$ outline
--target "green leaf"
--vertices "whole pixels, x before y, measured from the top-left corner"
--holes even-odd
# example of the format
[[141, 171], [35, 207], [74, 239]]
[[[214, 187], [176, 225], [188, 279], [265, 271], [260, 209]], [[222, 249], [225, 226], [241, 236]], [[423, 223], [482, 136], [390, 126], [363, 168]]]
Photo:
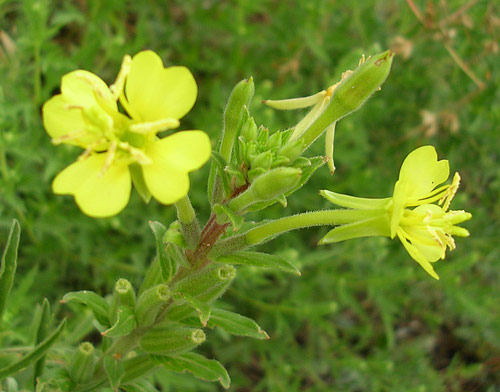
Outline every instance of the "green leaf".
[[198, 312], [199, 319], [203, 327], [205, 327], [210, 316], [211, 310], [210, 305], [204, 302], [198, 300], [186, 294], [182, 293], [173, 293], [172, 296], [176, 301], [184, 301], [188, 304], [194, 309]]
[[24, 356], [16, 362], [4, 368], [0, 369], [0, 380], [21, 370], [22, 370], [30, 365], [35, 362], [43, 356], [44, 356], [48, 349], [53, 345], [60, 335], [66, 323], [66, 320], [63, 320], [54, 332], [38, 345], [29, 353]]
[[226, 166], [227, 168], [227, 163], [225, 159], [218, 152], [214, 151], [212, 153], [212, 161], [215, 165], [221, 180], [225, 195], [228, 195], [230, 191], [230, 177], [226, 171], [225, 170]]
[[236, 313], [220, 309], [213, 309], [207, 325], [211, 328], [218, 326], [222, 328], [229, 333], [241, 336], [247, 336], [259, 339], [269, 339], [269, 335], [253, 320], [249, 318]]
[[281, 270], [286, 272], [295, 274], [300, 276], [301, 274], [298, 268], [290, 262], [278, 256], [266, 254], [267, 253], [244, 251], [220, 257], [216, 260], [219, 262], [229, 264], [237, 264]]
[[122, 361], [114, 358], [114, 357], [108, 355], [104, 357], [104, 366], [107, 377], [111, 388], [116, 389], [119, 387], [121, 381], [125, 374], [125, 370], [124, 365]]
[[110, 327], [110, 322], [108, 314], [109, 307], [105, 299], [100, 296], [92, 291], [82, 290], [84, 291], [72, 292], [68, 293], [62, 298], [61, 303], [74, 302], [79, 302], [84, 304], [90, 308], [98, 322], [106, 327]]
[[[42, 342], [47, 336], [51, 319], [50, 309], [50, 305], [47, 299], [45, 298], [42, 303], [42, 306], [38, 308], [38, 313], [36, 318], [35, 316], [35, 325], [34, 344], [36, 345]], [[33, 382], [36, 386], [37, 378], [42, 375], [45, 365], [45, 354], [36, 362], [34, 367]]]
[[225, 216], [230, 220], [233, 227], [233, 230], [236, 231], [241, 227], [244, 221], [243, 217], [239, 215], [233, 211], [228, 207], [224, 205], [219, 204], [215, 204], [213, 207], [213, 211], [218, 217], [219, 219], [219, 216]]
[[190, 352], [173, 357], [163, 356], [152, 356], [154, 361], [168, 369], [180, 373], [188, 371], [192, 373], [195, 377], [208, 381], [216, 382], [217, 380], [226, 390], [230, 385], [230, 378], [226, 370], [218, 361], [205, 358], [201, 355]]
[[6, 245], [2, 256], [0, 268], [0, 322], [1, 322], [4, 314], [8, 297], [13, 284], [15, 273], [17, 266], [17, 258], [20, 235], [20, 226], [18, 221], [14, 219], [12, 223]]
[[122, 305], [124, 306], [120, 306], [117, 312], [117, 320], [113, 326], [102, 333], [103, 336], [112, 337], [118, 337], [127, 335], [132, 332], [135, 328], [137, 324], [135, 316], [133, 310], [128, 306]]
[[153, 384], [146, 380], [142, 380], [138, 382], [133, 384], [127, 385], [122, 387], [123, 390], [127, 392], [158, 392], [158, 389], [155, 388]]

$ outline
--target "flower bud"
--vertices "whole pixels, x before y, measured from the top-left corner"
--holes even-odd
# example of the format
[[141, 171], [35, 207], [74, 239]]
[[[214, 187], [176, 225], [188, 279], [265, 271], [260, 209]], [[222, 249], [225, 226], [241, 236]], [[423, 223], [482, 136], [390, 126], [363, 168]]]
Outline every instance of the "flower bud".
[[229, 203], [229, 207], [234, 211], [241, 211], [258, 202], [269, 201], [281, 196], [295, 187], [299, 182], [303, 173], [299, 168], [285, 167], [280, 167], [266, 172], [256, 178], [248, 189]]
[[80, 344], [75, 353], [72, 360], [70, 365], [69, 372], [71, 379], [76, 383], [84, 383], [88, 381], [93, 376], [95, 369], [95, 359], [94, 348], [92, 344], [88, 342], [85, 342]]
[[374, 92], [378, 90], [387, 77], [390, 71], [394, 54], [390, 49], [380, 54], [370, 57], [347, 77], [333, 90], [333, 94], [328, 105], [310, 126], [301, 134], [306, 147], [310, 145], [317, 137], [333, 123], [339, 120], [349, 114], [359, 109]]
[[137, 320], [138, 326], [143, 327], [150, 326], [155, 320], [161, 308], [170, 298], [170, 291], [167, 285], [163, 284], [159, 284], [148, 289], [141, 294], [138, 298], [135, 311], [135, 315]]
[[109, 308], [109, 316], [112, 323], [116, 322], [118, 308], [122, 305], [129, 307], [132, 311], [135, 307], [135, 303], [136, 297], [135, 292], [130, 282], [126, 279], [121, 278], [116, 282], [115, 287], [113, 294], [113, 298], [111, 304]]
[[206, 336], [202, 329], [189, 327], [178, 323], [174, 323], [167, 321], [156, 325], [144, 334], [139, 341], [139, 346], [145, 351], [152, 354], [169, 355], [176, 355], [191, 350], [205, 341]]
[[226, 290], [236, 275], [236, 271], [234, 267], [230, 265], [220, 265], [214, 264], [196, 272], [185, 278], [177, 283], [174, 288], [175, 292], [183, 293], [203, 302], [210, 302], [221, 296]]
[[244, 112], [244, 107], [249, 105], [253, 97], [255, 88], [254, 85], [253, 78], [248, 78], [250, 79], [240, 81], [234, 88], [226, 105], [224, 113], [224, 123], [222, 139], [220, 150], [221, 155], [228, 161], [230, 160], [232, 148], [238, 131], [238, 128]]
[[269, 169], [273, 161], [273, 156], [272, 152], [268, 150], [250, 158], [250, 166], [252, 169], [256, 168], [260, 168]]
[[336, 88], [329, 104], [324, 112], [333, 116], [336, 121], [360, 108], [373, 93], [379, 89], [387, 77], [390, 71], [394, 53], [390, 50], [369, 58], [338, 86]]
[[241, 127], [240, 136], [244, 138], [245, 141], [255, 141], [257, 138], [257, 126], [253, 117], [251, 117], [247, 113], [248, 118], [244, 122]]

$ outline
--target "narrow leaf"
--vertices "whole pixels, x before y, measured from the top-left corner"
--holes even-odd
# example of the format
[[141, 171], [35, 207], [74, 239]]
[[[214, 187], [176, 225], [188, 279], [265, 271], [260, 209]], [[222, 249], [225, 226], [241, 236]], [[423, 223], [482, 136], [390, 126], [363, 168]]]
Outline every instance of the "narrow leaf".
[[[36, 345], [42, 342], [47, 336], [50, 323], [51, 319], [50, 309], [50, 305], [47, 299], [45, 298], [42, 303], [42, 305], [39, 309], [39, 316], [37, 319], [37, 325], [35, 330], [34, 343]], [[33, 381], [35, 386], [38, 377], [42, 375], [45, 365], [45, 354], [35, 363], [33, 377]]]
[[239, 215], [233, 211], [228, 207], [224, 205], [219, 204], [215, 204], [213, 207], [213, 211], [218, 217], [221, 216], [225, 216], [230, 220], [233, 227], [233, 230], [236, 231], [241, 227], [244, 221], [243, 217]]
[[110, 385], [112, 389], [117, 389], [125, 373], [123, 362], [120, 360], [108, 355], [104, 357], [104, 366], [107, 377]]
[[84, 304], [88, 306], [92, 311], [95, 317], [99, 323], [107, 327], [110, 327], [110, 323], [108, 315], [108, 305], [104, 298], [92, 291], [82, 290], [84, 291], [72, 292], [68, 293], [62, 298], [61, 303], [74, 302], [79, 302]]
[[122, 387], [123, 390], [127, 392], [158, 392], [158, 391], [157, 387], [156, 389], [153, 384], [146, 380], [142, 380], [136, 383], [127, 385]]
[[172, 296], [175, 300], [180, 301], [185, 301], [191, 307], [197, 311], [200, 321], [203, 327], [205, 327], [210, 316], [211, 310], [210, 305], [204, 302], [198, 300], [186, 294], [182, 293], [174, 293]]
[[253, 320], [249, 318], [236, 313], [220, 309], [213, 309], [207, 325], [211, 328], [218, 326], [222, 328], [229, 333], [241, 336], [247, 336], [259, 339], [269, 339], [269, 335]]
[[276, 269], [295, 274], [300, 276], [301, 274], [298, 268], [290, 262], [278, 256], [266, 254], [267, 253], [244, 251], [220, 257], [216, 260], [219, 262], [229, 264], [238, 264], [252, 266], [256, 267]]
[[12, 223], [10, 231], [4, 251], [2, 256], [0, 268], [0, 323], [1, 321], [5, 310], [8, 297], [12, 286], [17, 265], [17, 259], [20, 236], [20, 226], [18, 221], [14, 219]]
[[120, 306], [117, 312], [117, 320], [113, 326], [100, 334], [104, 336], [111, 337], [118, 337], [127, 335], [132, 332], [135, 328], [137, 324], [135, 316], [133, 311], [130, 307], [126, 306]]
[[173, 357], [163, 356], [152, 356], [154, 361], [170, 370], [181, 373], [186, 371], [190, 372], [196, 377], [204, 380], [213, 382], [218, 381], [226, 390], [230, 385], [230, 378], [226, 370], [218, 361], [205, 358], [201, 355], [190, 352]]
[[54, 332], [38, 345], [29, 353], [24, 356], [16, 362], [4, 368], [0, 369], [0, 380], [21, 370], [27, 367], [42, 357], [52, 345], [53, 345], [60, 335], [66, 323], [66, 320], [63, 320]]

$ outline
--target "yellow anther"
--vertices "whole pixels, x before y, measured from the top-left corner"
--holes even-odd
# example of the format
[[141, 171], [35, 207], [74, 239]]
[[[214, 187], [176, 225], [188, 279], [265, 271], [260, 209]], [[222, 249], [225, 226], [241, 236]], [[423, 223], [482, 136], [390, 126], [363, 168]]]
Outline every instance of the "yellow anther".
[[72, 131], [56, 138], [52, 138], [51, 140], [52, 144], [57, 145], [67, 142], [75, 140], [88, 134], [88, 132], [84, 130], [75, 130], [77, 131]]
[[117, 142], [112, 142], [106, 154], [106, 159], [102, 169], [99, 175], [103, 176], [112, 164], [116, 154]]
[[126, 78], [130, 72], [130, 68], [132, 60], [131, 56], [125, 55], [122, 61], [121, 67], [116, 79], [115, 83], [110, 86], [110, 91], [112, 92], [114, 100], [118, 100], [124, 88]]
[[129, 127], [130, 131], [141, 134], [147, 134], [151, 133], [155, 134], [161, 131], [176, 128], [181, 124], [177, 119], [170, 118], [166, 118], [168, 119], [163, 119], [158, 121], [150, 122], [145, 122], [133, 124]]
[[461, 178], [458, 172], [456, 172], [453, 178], [452, 183], [444, 193], [439, 201], [440, 206], [442, 204], [444, 209], [442, 210], [447, 211], [459, 187]]

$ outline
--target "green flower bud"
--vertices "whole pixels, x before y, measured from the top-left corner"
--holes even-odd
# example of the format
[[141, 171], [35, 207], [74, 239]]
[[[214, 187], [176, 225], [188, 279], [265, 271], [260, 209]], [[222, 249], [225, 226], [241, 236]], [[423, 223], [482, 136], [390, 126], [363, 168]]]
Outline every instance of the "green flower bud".
[[272, 152], [268, 150], [250, 158], [250, 166], [252, 169], [256, 168], [260, 168], [269, 169], [273, 161], [273, 156]]
[[139, 342], [139, 346], [145, 351], [152, 354], [169, 355], [176, 355], [191, 350], [205, 341], [206, 336], [202, 329], [189, 327], [184, 325], [167, 321], [154, 326], [142, 336]]
[[167, 285], [163, 284], [159, 284], [148, 289], [141, 294], [138, 298], [135, 311], [135, 315], [137, 320], [138, 326], [143, 327], [151, 326], [155, 320], [162, 307], [170, 298], [170, 291]]
[[270, 201], [281, 196], [295, 187], [300, 181], [302, 174], [302, 170], [297, 168], [289, 167], [280, 167], [266, 172], [255, 179], [254, 181], [248, 189], [237, 197], [232, 200], [228, 205], [233, 211], [241, 211], [256, 203], [266, 201]]
[[186, 294], [198, 300], [205, 302], [210, 302], [221, 296], [226, 290], [236, 275], [236, 271], [234, 267], [230, 265], [220, 265], [214, 264], [194, 273], [178, 282], [174, 287], [174, 291]]
[[309, 146], [328, 126], [360, 108], [373, 93], [378, 90], [387, 77], [390, 71], [394, 53], [390, 50], [369, 58], [333, 89], [333, 94], [327, 106], [308, 128], [302, 134], [302, 138], [305, 142], [305, 146]]
[[131, 284], [128, 280], [121, 278], [116, 282], [115, 287], [113, 294], [113, 298], [111, 304], [109, 308], [109, 316], [112, 324], [116, 322], [117, 316], [117, 312], [120, 305], [128, 306], [132, 311], [135, 307], [135, 303], [136, 297], [135, 292]]
[[94, 373], [96, 364], [95, 357], [94, 348], [92, 344], [88, 342], [85, 342], [80, 344], [75, 353], [72, 359], [69, 369], [69, 373], [72, 380], [76, 383], [84, 383], [90, 380]]
[[220, 148], [220, 153], [229, 163], [234, 142], [237, 136], [238, 128], [244, 112], [244, 108], [248, 107], [253, 97], [255, 88], [254, 85], [253, 78], [249, 78], [248, 80], [242, 80], [236, 85], [231, 93], [224, 112], [224, 119], [222, 140]]
[[336, 121], [360, 108], [373, 93], [379, 89], [387, 77], [390, 71], [394, 54], [390, 49], [380, 54], [371, 57], [360, 66], [336, 88], [329, 104], [325, 110], [325, 115], [331, 115]]
[[299, 157], [304, 149], [304, 141], [301, 139], [297, 139], [299, 140], [294, 140], [289, 142], [282, 147], [279, 151], [278, 154], [288, 158], [289, 160], [293, 162], [297, 157]]
[[257, 130], [257, 126], [253, 117], [249, 117], [242, 125], [240, 133], [240, 136], [246, 141], [253, 141], [257, 140], [257, 136], [258, 132]]
[[266, 128], [262, 126], [260, 126], [258, 130], [258, 132], [257, 141], [259, 145], [264, 145], [267, 143], [269, 136], [269, 130]]
[[266, 143], [266, 147], [269, 149], [276, 148], [280, 147], [282, 143], [282, 132], [275, 132], [269, 137]]

